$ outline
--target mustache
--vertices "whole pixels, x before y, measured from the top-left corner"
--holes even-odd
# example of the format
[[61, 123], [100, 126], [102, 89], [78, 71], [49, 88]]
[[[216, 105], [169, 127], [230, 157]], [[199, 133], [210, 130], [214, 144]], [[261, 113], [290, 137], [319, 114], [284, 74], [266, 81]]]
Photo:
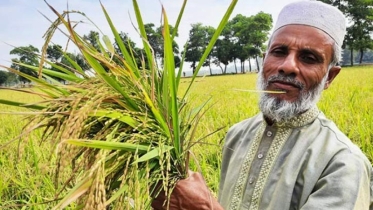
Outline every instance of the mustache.
[[290, 76], [288, 76], [277, 74], [278, 75], [273, 75], [268, 78], [266, 82], [267, 84], [266, 83], [267, 87], [269, 83], [276, 82], [281, 82], [290, 84], [302, 90], [305, 88], [305, 84], [304, 84], [301, 82]]

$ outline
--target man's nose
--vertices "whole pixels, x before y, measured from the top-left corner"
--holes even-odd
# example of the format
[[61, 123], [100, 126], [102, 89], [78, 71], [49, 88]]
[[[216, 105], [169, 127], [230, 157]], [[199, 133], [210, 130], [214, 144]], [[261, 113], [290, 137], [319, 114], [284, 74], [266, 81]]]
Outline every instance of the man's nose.
[[286, 56], [283, 61], [278, 68], [279, 73], [282, 74], [289, 75], [295, 77], [296, 77], [299, 72], [298, 65], [296, 57], [297, 56], [293, 53], [291, 53]]

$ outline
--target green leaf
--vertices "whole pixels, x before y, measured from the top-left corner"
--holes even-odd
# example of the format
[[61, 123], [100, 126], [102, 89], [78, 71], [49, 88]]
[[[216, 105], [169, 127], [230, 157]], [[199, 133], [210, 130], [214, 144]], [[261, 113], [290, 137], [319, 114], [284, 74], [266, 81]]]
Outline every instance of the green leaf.
[[182, 56], [181, 62], [178, 73], [176, 79], [176, 88], [179, 89], [180, 80], [181, 78], [181, 74], [183, 70], [183, 66], [185, 59], [185, 57], [187, 49], [187, 44], [185, 44]]
[[172, 40], [173, 40], [178, 30], [179, 25], [183, 14], [184, 12], [187, 1], [188, 0], [184, 0], [183, 3], [183, 4], [179, 13], [174, 29], [172, 36]]
[[96, 41], [99, 46], [99, 48], [101, 52], [104, 56], [104, 57], [109, 58], [110, 57], [108, 53], [104, 47], [101, 43], [98, 37], [96, 37]]
[[63, 73], [52, 70], [47, 69], [43, 69], [43, 74], [47, 74], [47, 75], [59, 78], [66, 81], [74, 82], [78, 83], [82, 81], [84, 81], [85, 80], [74, 75], [70, 75]]
[[129, 125], [134, 128], [136, 128], [139, 124], [139, 122], [132, 118], [132, 117], [119, 112], [120, 111], [118, 111], [100, 110], [96, 110], [89, 114], [89, 116], [103, 117], [107, 117], [112, 119], [116, 119]]
[[132, 163], [134, 164], [150, 160], [151, 159], [161, 156], [159, 155], [169, 151], [175, 147], [166, 146], [162, 146], [164, 147], [160, 150], [160, 148], [158, 148], [158, 147], [148, 152]]
[[229, 17], [233, 11], [234, 8], [238, 0], [232, 0], [232, 1], [226, 12], [214, 34], [209, 43], [196, 68], [191, 81], [186, 91], [185, 92], [182, 100], [184, 100], [190, 89], [200, 69], [204, 63], [204, 62], [213, 48], [220, 35], [229, 19]]
[[[46, 88], [50, 90], [54, 90], [53, 89], [59, 92], [64, 95], [69, 95], [68, 91], [55, 85], [50, 84], [45, 81], [42, 79], [37, 78], [21, 72], [11, 68], [1, 65], [0, 66], [6, 69], [11, 72], [23, 77], [40, 85], [45, 87]], [[17, 64], [25, 66], [30, 66], [25, 64], [20, 63], [17, 63]], [[37, 68], [39, 67], [34, 67]]]
[[[63, 79], [64, 80], [74, 82], [79, 82], [83, 80], [83, 79], [80, 78], [75, 76], [76, 75], [70, 75], [65, 73], [59, 72], [52, 70], [43, 68], [42, 71], [44, 73], [50, 76], [52, 76]], [[39, 70], [39, 67], [34, 66], [21, 63], [17, 63], [18, 65], [26, 67], [36, 72], [40, 71]]]
[[49, 83], [53, 85], [59, 86], [63, 84], [57, 80], [56, 79], [52, 77], [47, 75], [48, 74], [42, 74], [42, 78], [44, 78]]
[[116, 191], [110, 198], [106, 201], [105, 206], [107, 206], [114, 201], [120, 197], [120, 195], [124, 193], [124, 192], [128, 190], [128, 185], [124, 185]]
[[148, 150], [148, 146], [133, 144], [129, 143], [115, 142], [110, 142], [97, 140], [79, 139], [68, 139], [70, 140], [65, 140], [66, 143], [72, 144], [78, 146], [82, 146], [92, 148], [100, 149], [117, 150], [121, 150], [131, 152], [137, 152], [141, 154], [146, 153]]
[[[144, 97], [144, 100], [151, 110], [154, 115], [155, 118], [165, 133], [167, 137], [171, 137], [170, 129], [169, 128], [165, 120], [161, 114], [161, 110], [158, 110], [157, 108], [149, 97], [147, 93], [142, 89]], [[164, 99], [162, 100], [166, 100], [168, 99]]]
[[163, 81], [165, 83], [163, 92], [164, 90], [168, 96], [168, 93], [171, 97], [169, 101], [170, 106], [165, 106], [172, 110], [167, 111], [172, 115], [173, 140], [175, 151], [177, 156], [183, 152], [182, 147], [182, 142], [180, 142], [180, 133], [179, 116], [179, 112], [178, 114], [179, 109], [177, 99], [177, 91], [175, 73], [174, 57], [172, 45], [172, 41], [170, 33], [167, 15], [163, 7], [162, 6], [163, 18], [164, 20], [163, 25], [164, 47], [164, 53], [165, 71], [164, 73], [166, 76]]
[[111, 54], [113, 56], [115, 52], [115, 51], [114, 47], [109, 38], [107, 35], [104, 35], [102, 39], [103, 39], [104, 43], [106, 46], [106, 47]]
[[110, 86], [120, 93], [125, 99], [128, 102], [129, 108], [135, 111], [138, 109], [135, 104], [128, 95], [122, 88], [118, 81], [107, 74], [105, 70], [101, 64], [91, 55], [87, 52], [83, 51], [82, 52], [87, 61], [95, 72]]
[[69, 54], [64, 53], [64, 57], [69, 61], [72, 66], [73, 64], [73, 66], [77, 72], [85, 78], [89, 77], [85, 74], [85, 73], [83, 69], [79, 66], [77, 62], [76, 62], [67, 55]]
[[0, 99], [0, 104], [10, 105], [11, 106], [22, 107], [29, 108], [33, 109], [40, 110], [44, 109], [45, 107], [37, 105], [32, 104], [28, 104], [20, 102], [11, 101], [2, 99]]
[[119, 47], [124, 58], [128, 65], [128, 69], [132, 72], [131, 73], [135, 74], [137, 78], [140, 78], [140, 74], [137, 67], [136, 62], [135, 63], [130, 54], [126, 48], [118, 32], [112, 22], [111, 19], [103, 5], [101, 4], [102, 9], [105, 15], [107, 22], [108, 22], [113, 34], [115, 38], [115, 40]]
[[59, 70], [60, 71], [64, 73], [72, 76], [76, 76], [77, 77], [74, 73], [73, 71], [72, 73], [73, 69], [71, 69], [71, 71], [65, 67], [63, 67], [47, 60], [45, 60], [46, 63], [50, 65], [54, 68]]
[[150, 68], [152, 72], [152, 74], [155, 74], [157, 70], [156, 68], [157, 68], [154, 62], [154, 58], [155, 59], [151, 51], [149, 44], [147, 40], [148, 40], [144, 25], [139, 7], [136, 0], [132, 0], [135, 12], [139, 30], [140, 30], [140, 34], [142, 38], [144, 48], [146, 55], [146, 57], [150, 66]]

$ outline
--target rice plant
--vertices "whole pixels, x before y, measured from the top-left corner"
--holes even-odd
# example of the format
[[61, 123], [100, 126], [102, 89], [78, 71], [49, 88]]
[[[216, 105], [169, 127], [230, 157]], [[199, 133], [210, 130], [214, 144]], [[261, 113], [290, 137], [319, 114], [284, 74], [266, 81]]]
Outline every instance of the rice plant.
[[[42, 100], [32, 104], [0, 99], [0, 103], [10, 105], [24, 107], [34, 110], [30, 116], [30, 120], [23, 132], [28, 134], [37, 129], [42, 129], [41, 143], [48, 142], [53, 143], [57, 156], [55, 175], [55, 185], [59, 190], [54, 197], [57, 202], [54, 208], [59, 209], [69, 206], [80, 209], [149, 209], [152, 198], [162, 190], [168, 195], [175, 183], [186, 176], [188, 170], [189, 152], [192, 146], [200, 141], [194, 134], [199, 121], [205, 111], [205, 102], [195, 109], [188, 104], [187, 96], [195, 78], [232, 12], [237, 0], [232, 1], [199, 63], [191, 82], [182, 97], [177, 97], [182, 68], [176, 73], [172, 48], [174, 34], [170, 34], [168, 19], [163, 8], [164, 67], [160, 68], [156, 65], [155, 58], [148, 43], [142, 18], [137, 2], [133, 1], [139, 32], [143, 40], [144, 54], [137, 54], [120, 37], [107, 12], [101, 3], [102, 9], [121, 52], [116, 52], [108, 36], [104, 34], [102, 43], [99, 39], [100, 50], [96, 49], [84, 40], [75, 30], [75, 22], [69, 19], [71, 13], [85, 15], [81, 12], [73, 11], [59, 12], [47, 3], [57, 17], [46, 33], [46, 39], [40, 58], [40, 67], [35, 67], [20, 63], [16, 63], [38, 72], [39, 78], [32, 77], [5, 66], [1, 66], [32, 81], [37, 90], [23, 91], [29, 94], [38, 95]], [[84, 70], [64, 52], [65, 58], [69, 60], [74, 68], [58, 65], [45, 59], [46, 48], [57, 30], [63, 31], [71, 43], [77, 46], [90, 68], [89, 73]], [[179, 25], [187, 0], [183, 1], [175, 27], [175, 32]], [[45, 68], [44, 63], [60, 70], [54, 71]], [[68, 85], [60, 84], [56, 78], [68, 81]], [[57, 186], [62, 178], [64, 185]], [[135, 62], [140, 58], [141, 64]]]

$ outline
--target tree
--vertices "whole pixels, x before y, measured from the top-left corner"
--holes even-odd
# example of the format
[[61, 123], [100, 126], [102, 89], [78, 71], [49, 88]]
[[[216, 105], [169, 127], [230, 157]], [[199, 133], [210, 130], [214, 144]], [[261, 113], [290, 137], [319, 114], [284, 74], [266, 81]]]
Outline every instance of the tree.
[[[191, 67], [193, 70], [193, 74], [197, 66], [197, 64], [206, 48], [208, 43], [211, 38], [213, 33], [214, 33], [215, 29], [210, 26], [203, 26], [201, 23], [191, 24], [192, 28], [189, 32], [189, 37], [187, 42], [187, 46], [185, 54], [185, 61], [190, 62], [191, 62]], [[211, 58], [209, 58], [209, 62], [204, 64], [206, 65], [210, 65]]]
[[[53, 63], [64, 68], [73, 72], [75, 71], [75, 66], [69, 61], [71, 60], [78, 64], [84, 71], [89, 70], [89, 66], [82, 55], [79, 53], [76, 54], [68, 52], [64, 53], [62, 49], [62, 46], [55, 44], [48, 46], [46, 52], [46, 57]], [[58, 72], [62, 72], [57, 68], [51, 65], [50, 69]], [[66, 82], [62, 79], [58, 77], [52, 77], [55, 79], [59, 81], [59, 82]]]
[[343, 45], [344, 49], [348, 47], [350, 51], [350, 62], [351, 66], [353, 65], [354, 55], [354, 50], [358, 50], [360, 54], [359, 63], [362, 63], [364, 52], [369, 49], [373, 49], [373, 41], [369, 33], [373, 30], [373, 0], [321, 0], [324, 2], [332, 5], [337, 7], [345, 14], [348, 19], [350, 25], [347, 29], [347, 33]]
[[[226, 74], [227, 67], [229, 63], [233, 60], [233, 56], [231, 54], [232, 48], [233, 50], [233, 43], [229, 38], [229, 36], [224, 36], [224, 38], [222, 39], [218, 39], [215, 45], [214, 49], [213, 54], [215, 58], [214, 63], [221, 69], [222, 73], [222, 74]], [[224, 64], [224, 70], [223, 68], [220, 64]]]
[[[174, 59], [175, 67], [176, 68], [180, 67], [181, 63], [181, 59], [179, 55], [180, 54], [179, 47], [176, 41], [174, 40], [172, 40], [172, 46], [174, 55]], [[158, 33], [162, 35], [161, 56], [161, 60], [163, 66], [164, 58], [164, 45], [163, 30], [163, 26], [161, 26], [157, 28], [157, 33]], [[171, 34], [173, 34], [175, 29], [172, 25], [169, 25], [169, 29]], [[178, 37], [178, 33], [176, 30], [175, 37]]]
[[[119, 36], [120, 36], [123, 43], [126, 49], [129, 53], [133, 53], [134, 56], [136, 61], [137, 66], [140, 68], [142, 67], [144, 61], [145, 67], [145, 68], [149, 68], [148, 59], [147, 61], [146, 56], [142, 49], [136, 47], [136, 43], [131, 40], [127, 33], [121, 32], [120, 32]], [[115, 40], [114, 45], [114, 47], [116, 51], [118, 54], [119, 55], [123, 57], [123, 55], [121, 51], [117, 42]], [[114, 57], [113, 59], [118, 65], [122, 65], [120, 61]]]
[[[17, 47], [10, 51], [11, 56], [12, 55], [17, 55], [20, 57], [12, 59], [13, 64], [12, 62], [11, 68], [12, 68], [30, 76], [37, 77], [37, 72], [31, 69], [17, 64], [17, 63], [21, 63], [34, 66], [38, 66], [39, 64], [38, 55], [36, 54], [40, 51], [35, 47], [29, 44], [29, 46]], [[22, 77], [20, 77], [20, 81], [24, 83], [27, 83], [31, 81], [26, 78]]]
[[[368, 50], [364, 52], [364, 56], [362, 62], [368, 63], [372, 63], [373, 61], [373, 51], [369, 49]], [[359, 62], [358, 60], [355, 62]], [[344, 52], [343, 54], [345, 54]]]
[[162, 39], [162, 35], [156, 32], [156, 29], [154, 24], [153, 23], [149, 23], [144, 25], [145, 26], [145, 30], [148, 40], [149, 44], [151, 47], [153, 51], [155, 57], [158, 59], [162, 57]]
[[11, 72], [6, 72], [7, 76], [7, 79], [5, 83], [6, 86], [10, 86], [14, 85], [18, 83], [18, 77], [15, 73]]
[[[100, 43], [100, 37], [99, 32], [94, 31], [90, 31], [88, 34], [83, 36], [83, 40], [86, 42], [96, 50], [98, 52], [102, 53], [104, 52], [101, 52]], [[103, 67], [108, 73], [109, 69], [106, 65], [105, 65]]]
[[7, 80], [8, 76], [7, 72], [0, 70], [0, 86], [3, 86]]
[[[248, 42], [250, 42], [249, 38], [249, 34], [245, 32], [244, 28], [249, 26], [248, 25], [249, 18], [241, 14], [237, 14], [233, 19], [229, 21], [227, 25], [230, 26], [231, 29], [233, 33], [233, 36], [236, 37], [236, 42], [234, 47], [235, 57], [235, 58], [239, 59], [241, 63], [240, 67], [241, 69], [241, 73], [245, 73], [244, 65], [245, 67], [245, 60], [249, 58], [248, 48], [252, 45]], [[250, 65], [250, 72], [251, 70], [251, 63]], [[250, 59], [249, 62], [250, 64]]]
[[80, 53], [76, 54], [71, 53], [67, 52], [62, 58], [61, 56], [61, 61], [56, 64], [60, 65], [64, 67], [68, 67], [68, 69], [72, 70], [75, 68], [69, 60], [68, 58], [69, 58], [75, 62], [85, 71], [89, 70], [90, 68], [89, 63], [88, 65], [84, 58]]
[[[46, 53], [46, 57], [53, 63], [59, 66], [61, 66], [71, 71], [74, 71], [74, 65], [70, 62], [68, 58], [69, 58], [74, 61], [84, 70], [88, 70], [89, 68], [88, 64], [85, 61], [82, 55], [80, 54], [75, 54], [67, 52], [65, 55], [62, 49], [62, 46], [54, 44], [55, 45], [49, 45], [47, 48]], [[65, 83], [66, 82], [62, 79], [58, 77], [52, 77], [60, 82], [61, 82]], [[58, 72], [62, 72], [57, 68], [52, 66], [50, 69]]]
[[[252, 45], [251, 45], [247, 47], [247, 51], [249, 56], [249, 58], [257, 58], [257, 56], [261, 54], [261, 50], [260, 50], [256, 47], [255, 47]], [[247, 59], [249, 60], [249, 67], [251, 73], [252, 69], [251, 59]], [[257, 63], [257, 69], [259, 72], [258, 61]], [[256, 59], [255, 59], [256, 61], [258, 60]]]
[[268, 39], [269, 31], [272, 25], [272, 19], [271, 15], [263, 12], [259, 12], [259, 13], [253, 16], [247, 17], [240, 14], [236, 15], [230, 22], [229, 24], [233, 32], [233, 36], [235, 41], [235, 46], [233, 49], [232, 54], [241, 61], [241, 72], [244, 73], [244, 63], [248, 58], [250, 71], [251, 71], [251, 63], [250, 58], [254, 58], [256, 61], [258, 71], [259, 67], [258, 57], [262, 56], [263, 43]]
[[354, 64], [354, 60], [353, 62], [354, 56], [354, 47], [355, 49], [354, 43], [354, 39], [355, 35], [353, 35], [353, 34], [355, 30], [352, 29], [352, 27], [348, 28], [347, 27], [347, 32], [345, 36], [342, 48], [345, 49], [348, 47], [349, 49], [350, 61], [350, 65], [353, 66]]
[[339, 10], [340, 10], [344, 13], [346, 12], [347, 8], [347, 1], [345, 0], [319, 0], [323, 2], [339, 8]]
[[269, 32], [271, 28], [272, 24], [272, 16], [269, 14], [263, 12], [259, 12], [259, 13], [255, 15], [250, 17], [251, 21], [249, 21], [249, 29], [251, 29], [251, 34], [250, 32], [249, 38], [250, 42], [256, 50], [256, 53], [252, 54], [256, 61], [257, 66], [257, 70], [260, 71], [260, 65], [259, 67], [258, 57], [262, 57], [263, 53], [262, 54], [263, 45], [268, 38]]
[[[206, 41], [205, 46], [206, 48], [215, 32], [215, 28], [211, 26], [204, 26], [204, 28], [206, 35]], [[210, 75], [212, 75], [211, 63], [213, 63], [213, 60], [212, 60], [214, 56], [213, 55], [213, 51], [211, 51], [208, 55], [206, 60], [205, 61], [202, 65], [202, 66], [207, 67], [209, 67]]]
[[[158, 26], [160, 27], [155, 28], [155, 25], [153, 23], [149, 23], [144, 25], [148, 40], [149, 43], [154, 52], [154, 54], [157, 60], [161, 61], [161, 65], [163, 66], [164, 51], [164, 47], [163, 30], [163, 26]], [[174, 39], [172, 45], [175, 58], [175, 64], [179, 64], [174, 67], [178, 67], [180, 66], [179, 47], [175, 40]], [[173, 26], [169, 24], [170, 33], [172, 34], [175, 30]], [[175, 37], [177, 37], [179, 33], [175, 32]]]
[[94, 31], [90, 31], [88, 34], [83, 36], [83, 40], [85, 40], [87, 42], [94, 48], [98, 51], [101, 52], [99, 44], [99, 39], [100, 37], [98, 32]]
[[[205, 26], [205, 29], [204, 29], [207, 35], [206, 40], [205, 46], [207, 47], [207, 46], [209, 42], [212, 38], [216, 30], [214, 27], [210, 26]], [[210, 75], [212, 75], [212, 71], [211, 66], [213, 55], [212, 57], [212, 52], [210, 52], [205, 62], [202, 66], [207, 67], [209, 67]]]
[[[63, 55], [62, 46], [55, 44], [51, 45], [48, 45], [46, 52], [46, 57], [53, 63], [58, 64], [58, 63], [61, 59]], [[64, 82], [64, 80], [58, 77], [52, 77], [55, 79], [59, 81], [60, 82]], [[60, 70], [52, 66], [50, 69], [56, 71], [60, 72]]]
[[[222, 31], [220, 39], [218, 39], [216, 43], [212, 54], [215, 58], [214, 63], [218, 66], [219, 66], [222, 71], [222, 74], [226, 74], [227, 67], [230, 62], [234, 62], [236, 73], [238, 73], [235, 61], [239, 56], [240, 45], [238, 43], [238, 38], [234, 36], [234, 33], [233, 26], [232, 22], [228, 22], [228, 23]], [[224, 64], [224, 70], [221, 65], [221, 64]]]
[[369, 33], [373, 30], [373, 0], [349, 0], [349, 6], [348, 13], [353, 23], [353, 25], [349, 27], [351, 32], [349, 32], [354, 34], [355, 40], [353, 44], [355, 49], [360, 52], [360, 57], [359, 62], [361, 65], [362, 61], [364, 52], [368, 49], [372, 49], [373, 45], [373, 41]]
[[59, 61], [63, 55], [62, 45], [61, 47], [61, 45], [53, 44], [54, 45], [50, 45], [47, 47], [46, 54], [47, 58], [51, 60], [53, 63], [54, 61], [54, 63]]
[[[238, 37], [235, 36], [235, 33], [233, 29], [233, 25], [231, 21], [229, 21], [227, 25], [225, 27], [222, 33], [222, 36], [223, 34], [225, 40], [229, 41], [230, 42], [225, 43], [230, 45], [228, 48], [226, 45], [226, 49], [227, 57], [231, 57], [231, 62], [235, 63], [234, 64], [236, 75], [238, 72], [236, 62], [236, 61], [240, 56], [240, 52], [241, 54], [242, 47], [239, 43], [239, 41]], [[241, 71], [242, 73], [242, 68]]]

